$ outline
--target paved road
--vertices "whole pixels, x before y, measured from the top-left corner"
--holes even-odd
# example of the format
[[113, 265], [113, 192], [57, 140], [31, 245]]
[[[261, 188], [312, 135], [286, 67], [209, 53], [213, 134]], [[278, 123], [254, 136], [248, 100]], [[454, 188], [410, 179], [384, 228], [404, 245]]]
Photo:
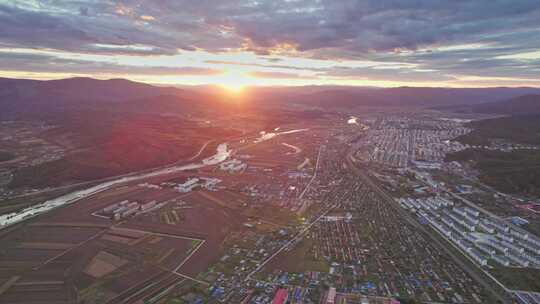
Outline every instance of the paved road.
[[318, 173], [319, 167], [320, 158], [322, 149], [323, 149], [323, 146], [320, 146], [318, 152], [317, 161], [316, 159], [316, 164], [313, 177], [310, 180], [301, 194], [300, 193], [299, 199], [302, 199], [305, 194], [309, 189], [312, 183], [316, 178]]

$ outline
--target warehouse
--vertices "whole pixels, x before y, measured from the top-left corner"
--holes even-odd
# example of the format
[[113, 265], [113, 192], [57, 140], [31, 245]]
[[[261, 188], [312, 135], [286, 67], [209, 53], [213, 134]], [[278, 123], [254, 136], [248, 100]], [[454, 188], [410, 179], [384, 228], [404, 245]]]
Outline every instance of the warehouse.
[[478, 250], [474, 248], [470, 248], [468, 251], [468, 252], [473, 259], [481, 265], [483, 266], [487, 265], [487, 259], [484, 257], [482, 255]]

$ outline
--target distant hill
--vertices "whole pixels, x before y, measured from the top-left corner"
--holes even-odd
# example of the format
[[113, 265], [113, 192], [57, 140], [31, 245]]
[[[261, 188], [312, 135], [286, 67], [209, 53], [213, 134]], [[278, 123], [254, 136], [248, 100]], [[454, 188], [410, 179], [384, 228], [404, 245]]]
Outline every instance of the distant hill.
[[490, 102], [496, 100], [512, 98], [526, 94], [540, 94], [540, 89], [534, 88], [437, 88], [415, 87], [382, 88], [366, 87], [324, 86], [307, 86], [305, 87], [281, 88], [257, 88], [250, 90], [252, 100], [275, 104], [291, 104], [329, 108], [348, 108], [356, 106], [365, 106], [372, 107], [376, 106], [413, 107], [450, 107], [466, 105], [473, 105]]
[[166, 112], [187, 112], [203, 110], [220, 111], [233, 107], [235, 103], [221, 101], [241, 99], [243, 106], [258, 109], [268, 107], [288, 108], [293, 107], [314, 107], [329, 111], [357, 107], [376, 107], [380, 106], [407, 107], [439, 107], [462, 111], [466, 104], [466, 111], [480, 111], [483, 103], [491, 102], [497, 100], [514, 98], [522, 95], [535, 96], [540, 95], [540, 89], [532, 88], [436, 88], [408, 87], [386, 88], [342, 86], [265, 87], [255, 87], [246, 89], [243, 93], [237, 95], [231, 94], [216, 86], [184, 87], [162, 87], [120, 79], [101, 80], [77, 77], [73, 78], [47, 81], [0, 78], [0, 117], [8, 118], [29, 113], [47, 113], [55, 111], [95, 109], [106, 109], [124, 111], [138, 111], [142, 109], [158, 112], [162, 110]]
[[14, 79], [0, 78], [0, 97], [15, 97], [21, 99], [34, 99], [45, 95], [64, 100], [73, 100], [77, 99], [92, 100], [100, 100], [117, 101], [126, 99], [152, 97], [160, 95], [178, 95], [186, 92], [178, 88], [166, 87], [158, 87], [142, 83], [135, 82], [123, 79], [100, 80], [91, 78], [78, 77], [65, 79], [44, 81], [21, 79]]
[[504, 193], [517, 193], [529, 195], [537, 198], [540, 194], [540, 154], [536, 151], [525, 150], [515, 151], [511, 153], [479, 149], [468, 149], [446, 155], [446, 161], [472, 161], [474, 167], [480, 171], [480, 180], [485, 183]]
[[469, 105], [464, 105], [441, 107], [440, 109], [463, 113], [481, 113], [492, 114], [513, 115], [517, 115], [540, 114], [540, 94], [529, 94], [511, 98], [492, 102]]
[[525, 95], [503, 101], [487, 103], [480, 104], [472, 106], [472, 111], [480, 113], [509, 114], [508, 115], [536, 114], [540, 114], [540, 94], [531, 94], [529, 95]]
[[[484, 182], [503, 192], [510, 193], [521, 193], [536, 196], [540, 195], [540, 151], [528, 149], [515, 150], [508, 152], [484, 149], [468, 149], [454, 153], [448, 154], [446, 161], [472, 161], [473, 166], [480, 171], [480, 179]], [[540, 145], [540, 114], [528, 114], [529, 115], [513, 115], [470, 122], [466, 125], [474, 130], [470, 133], [460, 136], [456, 140], [472, 146], [488, 146], [494, 143], [509, 143], [536, 146]], [[493, 108], [483, 104], [478, 106], [481, 111], [502, 114], [520, 114], [527, 107], [533, 113], [534, 108], [530, 107], [529, 103], [535, 99], [520, 97], [504, 102], [495, 102]]]
[[467, 134], [461, 136], [456, 139], [462, 143], [477, 146], [489, 145], [493, 140], [502, 140], [506, 142], [511, 142], [521, 144], [540, 145], [540, 114], [532, 114], [528, 115], [520, 115], [481, 120], [468, 123], [467, 126], [474, 130]]
[[171, 87], [162, 87], [120, 79], [100, 80], [89, 78], [74, 78], [46, 81], [0, 78], [0, 118], [9, 119], [36, 114], [45, 115], [57, 112], [74, 111], [84, 111], [94, 109], [117, 111], [146, 111], [170, 113], [168, 112], [176, 112], [196, 111], [202, 108], [208, 108], [217, 107], [215, 99], [198, 92]]

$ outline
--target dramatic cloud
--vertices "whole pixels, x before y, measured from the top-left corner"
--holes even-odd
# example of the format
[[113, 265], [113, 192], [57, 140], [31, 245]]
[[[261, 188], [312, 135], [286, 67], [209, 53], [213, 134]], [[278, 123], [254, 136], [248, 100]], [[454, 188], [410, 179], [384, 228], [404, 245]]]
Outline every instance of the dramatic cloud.
[[14, 53], [7, 54], [0, 52], [0, 56], [10, 58], [7, 62], [3, 63], [1, 67], [3, 71], [21, 71], [32, 72], [55, 73], [92, 74], [126, 74], [163, 75], [168, 76], [172, 75], [181, 76], [209, 76], [222, 74], [224, 70], [187, 66], [172, 67], [162, 66], [138, 66], [117, 64], [113, 63], [71, 59], [65, 59], [52, 56]]
[[[320, 79], [324, 77], [354, 79], [379, 79], [408, 81], [433, 80], [444, 82], [467, 76], [508, 77], [539, 80], [540, 56], [534, 54], [540, 47], [540, 3], [536, 0], [486, 0], [464, 1], [428, 0], [294, 0], [166, 0], [152, 1], [66, 0], [0, 1], [0, 48], [7, 49], [43, 50], [54, 51], [57, 59], [47, 58], [48, 62], [67, 60], [76, 63], [56, 68], [68, 70], [70, 66], [90, 73], [117, 68], [121, 72], [153, 73], [159, 71], [177, 71], [181, 74], [183, 69], [201, 69], [202, 73], [221, 69], [224, 65], [237, 66], [258, 77], [265, 75], [286, 79], [295, 75], [305, 79]], [[15, 53], [3, 52], [0, 70], [12, 70], [10, 58], [37, 72], [44, 69], [44, 58], [17, 59]], [[107, 64], [107, 60], [100, 59], [93, 63], [87, 58], [81, 58], [82, 62], [77, 62], [71, 54], [93, 58], [97, 56], [122, 57], [123, 63]], [[352, 70], [345, 69], [343, 62], [356, 62], [364, 66], [349, 66]], [[163, 58], [169, 58], [173, 65], [168, 67]], [[381, 71], [380, 66], [387, 68], [393, 65], [394, 69]]]
[[311, 79], [316, 77], [307, 76], [303, 76], [299, 74], [290, 73], [276, 72], [251, 72], [250, 75], [256, 78], [261, 78], [282, 79]]

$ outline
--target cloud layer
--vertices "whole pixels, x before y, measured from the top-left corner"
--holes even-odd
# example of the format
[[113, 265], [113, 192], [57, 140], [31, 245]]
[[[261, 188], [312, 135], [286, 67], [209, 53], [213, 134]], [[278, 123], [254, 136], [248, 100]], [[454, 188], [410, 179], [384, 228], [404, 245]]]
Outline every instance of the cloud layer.
[[[367, 79], [396, 80], [416, 82], [439, 81], [454, 81], [462, 77], [508, 78], [538, 81], [540, 77], [540, 3], [536, 0], [486, 0], [464, 1], [422, 0], [313, 0], [249, 0], [161, 0], [157, 1], [45, 0], [0, 2], [0, 59], [0, 70], [16, 70], [32, 72], [112, 73], [116, 71], [124, 73], [154, 74], [159, 72], [182, 75], [195, 74], [199, 75], [212, 74], [234, 62], [261, 78], [321, 80], [328, 79], [363, 80]], [[171, 58], [171, 66], [163, 65], [163, 58]], [[214, 58], [201, 58], [200, 53], [213, 54]], [[124, 59], [124, 63], [112, 62], [116, 58]], [[34, 54], [38, 51], [53, 52], [48, 54]], [[353, 67], [342, 62], [357, 62]]]

